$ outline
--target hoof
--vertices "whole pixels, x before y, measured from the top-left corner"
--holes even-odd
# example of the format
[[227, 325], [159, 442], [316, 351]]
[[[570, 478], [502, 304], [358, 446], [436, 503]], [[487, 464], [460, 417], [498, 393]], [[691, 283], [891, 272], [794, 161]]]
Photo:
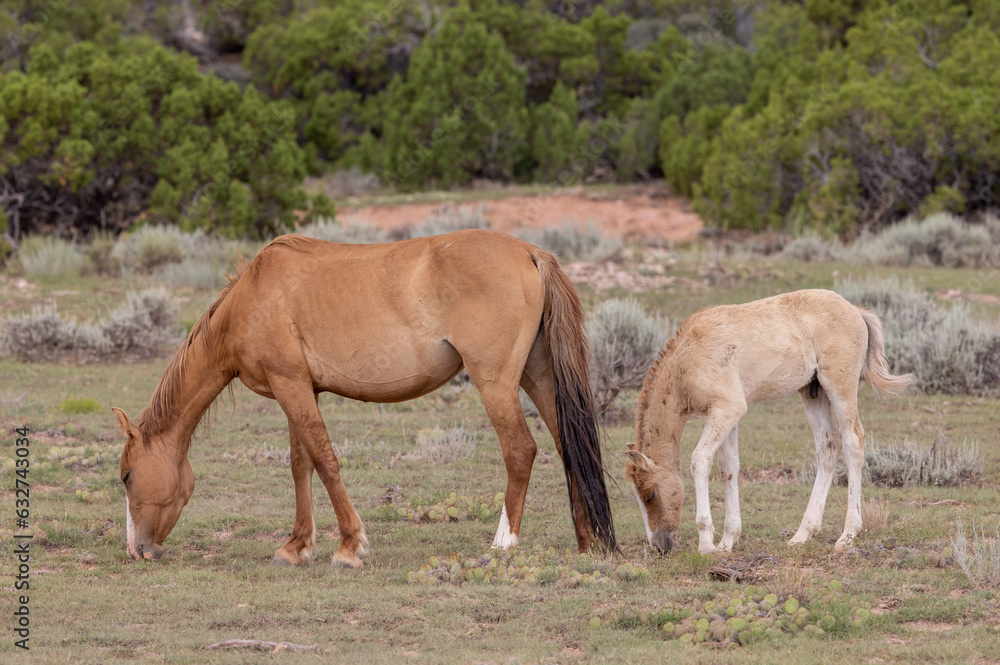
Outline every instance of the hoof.
[[332, 558], [331, 567], [337, 568], [356, 569], [361, 569], [364, 565], [363, 561], [355, 555], [344, 553], [338, 553]]
[[271, 565], [276, 566], [293, 566], [292, 562], [291, 562], [286, 559], [279, 556], [275, 556], [271, 561]]

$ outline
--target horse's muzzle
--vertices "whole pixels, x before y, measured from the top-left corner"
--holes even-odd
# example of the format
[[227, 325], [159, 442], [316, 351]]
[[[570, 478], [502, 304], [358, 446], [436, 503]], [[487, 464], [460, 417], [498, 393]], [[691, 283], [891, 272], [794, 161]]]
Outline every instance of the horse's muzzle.
[[665, 530], [659, 530], [652, 534], [651, 544], [654, 550], [660, 554], [668, 554], [677, 544], [675, 539], [670, 533]]

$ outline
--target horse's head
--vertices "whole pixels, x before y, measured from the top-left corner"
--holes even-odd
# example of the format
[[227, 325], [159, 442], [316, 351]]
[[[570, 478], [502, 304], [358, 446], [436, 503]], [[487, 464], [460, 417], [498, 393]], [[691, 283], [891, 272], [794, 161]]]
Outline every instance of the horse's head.
[[647, 539], [652, 548], [663, 555], [677, 545], [676, 536], [680, 524], [684, 490], [679, 470], [657, 465], [651, 458], [639, 451], [634, 443], [629, 443], [626, 453], [627, 462], [624, 476], [632, 485], [633, 491], [639, 504], [645, 527]]
[[120, 471], [126, 494], [127, 550], [130, 557], [137, 561], [141, 559], [156, 560], [163, 554], [163, 542], [177, 521], [194, 488], [194, 476], [185, 451], [180, 453], [181, 447], [164, 446], [161, 441], [144, 441], [140, 430], [133, 425], [121, 409], [113, 408], [118, 424], [128, 437], [120, 461]]

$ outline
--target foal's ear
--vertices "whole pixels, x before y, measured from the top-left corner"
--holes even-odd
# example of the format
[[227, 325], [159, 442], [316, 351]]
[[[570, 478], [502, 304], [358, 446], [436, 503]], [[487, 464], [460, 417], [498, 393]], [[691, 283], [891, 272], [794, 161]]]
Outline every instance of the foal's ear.
[[114, 406], [112, 410], [116, 418], [116, 421], [120, 429], [127, 435], [130, 440], [135, 438], [135, 429], [127, 416], [123, 410]]
[[637, 467], [641, 470], [646, 471], [650, 471], [655, 465], [653, 461], [648, 456], [637, 450], [630, 448], [625, 452], [626, 457]]
[[634, 442], [627, 442], [626, 445], [627, 449], [632, 450], [636, 450], [638, 445]]

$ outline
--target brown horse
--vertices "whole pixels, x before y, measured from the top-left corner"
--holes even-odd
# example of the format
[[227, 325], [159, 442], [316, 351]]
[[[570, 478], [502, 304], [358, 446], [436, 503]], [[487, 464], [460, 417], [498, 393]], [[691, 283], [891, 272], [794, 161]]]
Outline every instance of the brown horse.
[[127, 548], [132, 560], [160, 558], [165, 540], [193, 491], [194, 477], [187, 456], [192, 433], [218, 394], [236, 377], [257, 394], [277, 400], [289, 422], [291, 468], [295, 486], [296, 516], [290, 540], [276, 552], [275, 562], [297, 564], [311, 560], [316, 541], [311, 498], [311, 478], [315, 469], [331, 499], [342, 537], [332, 563], [359, 568], [368, 537], [348, 497], [316, 398], [323, 390], [363, 401], [394, 402], [416, 398], [437, 389], [465, 368], [478, 391], [500, 442], [507, 475], [506, 500], [493, 546], [507, 548], [518, 544], [524, 502], [536, 448], [518, 399], [519, 385], [528, 393], [553, 437], [564, 465], [579, 550], [588, 550], [596, 537], [607, 550], [617, 549], [605, 485], [594, 402], [589, 385], [588, 356], [579, 297], [553, 255], [503, 233], [472, 230], [432, 237], [375, 245], [346, 245], [292, 235], [274, 239], [231, 281], [194, 327], [167, 367], [147, 407], [132, 424], [121, 409], [114, 409], [118, 424], [128, 437], [119, 463], [126, 492]]
[[663, 554], [675, 546], [684, 492], [680, 471], [680, 438], [689, 416], [707, 417], [707, 423], [692, 456], [691, 470], [694, 480], [700, 553], [716, 552], [708, 491], [709, 475], [716, 452], [722, 447], [719, 465], [724, 484], [725, 522], [719, 550], [730, 551], [741, 534], [738, 485], [739, 466], [737, 425], [750, 402], [774, 400], [798, 391], [814, 434], [818, 468], [809, 504], [798, 530], [788, 544], [804, 543], [820, 529], [826, 499], [834, 476], [838, 453], [834, 422], [838, 424], [848, 475], [848, 507], [845, 528], [835, 547], [840, 552], [861, 530], [861, 478], [865, 435], [858, 416], [857, 391], [861, 374], [877, 390], [896, 392], [908, 385], [912, 375], [894, 376], [888, 372], [881, 322], [874, 313], [856, 306], [829, 290], [803, 290], [744, 304], [703, 309], [688, 318], [662, 350], [646, 377], [636, 416], [636, 443], [628, 443], [626, 473], [640, 506], [649, 544]]

